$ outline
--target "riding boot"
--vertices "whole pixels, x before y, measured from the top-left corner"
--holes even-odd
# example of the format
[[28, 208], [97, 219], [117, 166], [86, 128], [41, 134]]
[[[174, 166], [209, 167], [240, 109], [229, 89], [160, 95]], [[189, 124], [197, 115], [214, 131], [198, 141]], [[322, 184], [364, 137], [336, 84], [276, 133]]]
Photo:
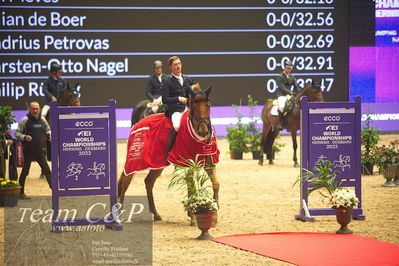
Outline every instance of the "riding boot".
[[284, 113], [279, 110], [278, 109], [279, 123], [279, 129], [281, 130], [283, 129], [283, 125]]
[[173, 128], [172, 128], [169, 134], [168, 139], [168, 145], [167, 150], [166, 159], [168, 159], [169, 154], [172, 149], [173, 145], [174, 144], [177, 133], [177, 131]]

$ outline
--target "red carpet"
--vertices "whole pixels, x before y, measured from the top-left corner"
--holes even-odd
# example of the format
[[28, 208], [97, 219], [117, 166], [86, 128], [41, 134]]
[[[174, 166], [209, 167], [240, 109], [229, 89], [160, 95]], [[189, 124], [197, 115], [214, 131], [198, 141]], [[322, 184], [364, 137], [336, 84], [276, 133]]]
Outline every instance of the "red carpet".
[[399, 265], [399, 246], [394, 244], [377, 240], [372, 238], [355, 235], [342, 235], [326, 233], [297, 233], [278, 233], [248, 234], [225, 236], [212, 239], [213, 241], [283, 261], [299, 265], [310, 265], [325, 266], [332, 265], [336, 266], [341, 265], [346, 265], [350, 266], [359, 265], [363, 266], [368, 265], [376, 266], [387, 265]]

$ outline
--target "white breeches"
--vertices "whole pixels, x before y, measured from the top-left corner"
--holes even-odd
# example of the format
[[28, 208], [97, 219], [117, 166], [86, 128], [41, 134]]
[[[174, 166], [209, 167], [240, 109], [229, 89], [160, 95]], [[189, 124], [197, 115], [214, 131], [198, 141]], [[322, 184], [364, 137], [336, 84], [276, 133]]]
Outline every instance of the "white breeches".
[[287, 100], [287, 97], [285, 96], [279, 96], [277, 100], [278, 102], [278, 107], [280, 111], [280, 112], [284, 112], [285, 105]]
[[42, 117], [45, 117], [47, 114], [50, 108], [50, 106], [48, 105], [44, 105], [41, 112]]
[[171, 117], [172, 123], [175, 130], [177, 132], [180, 126], [181, 119], [183, 115], [183, 113], [187, 110], [187, 106], [186, 109], [182, 112], [174, 112]]

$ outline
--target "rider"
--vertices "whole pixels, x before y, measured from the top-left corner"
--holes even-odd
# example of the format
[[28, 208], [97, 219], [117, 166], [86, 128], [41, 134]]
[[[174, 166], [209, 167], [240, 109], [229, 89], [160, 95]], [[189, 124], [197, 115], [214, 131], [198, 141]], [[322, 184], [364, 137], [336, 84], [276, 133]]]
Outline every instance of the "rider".
[[50, 102], [53, 101], [57, 101], [60, 92], [65, 89], [69, 88], [69, 85], [67, 81], [61, 77], [63, 71], [62, 69], [56, 62], [52, 63], [49, 70], [50, 74], [47, 80], [44, 82], [43, 87], [43, 91], [46, 97], [46, 101], [42, 109], [42, 113], [41, 113], [43, 117], [47, 117], [46, 116], [50, 107]]
[[178, 130], [180, 126], [180, 121], [183, 114], [187, 109], [187, 105], [189, 94], [188, 90], [194, 83], [192, 79], [182, 74], [182, 64], [179, 57], [173, 56], [168, 59], [168, 65], [170, 69], [171, 73], [165, 81], [162, 90], [162, 102], [167, 106], [166, 110], [165, 115], [169, 117], [172, 121], [173, 127], [170, 132], [168, 139], [168, 143], [167, 156], [172, 148]]
[[163, 74], [163, 65], [162, 61], [158, 60], [154, 61], [153, 66], [154, 74], [151, 75], [147, 83], [146, 88], [146, 95], [149, 100], [154, 104], [158, 104], [162, 103], [162, 86], [167, 75]]
[[292, 68], [292, 64], [288, 59], [284, 64], [284, 68], [283, 72], [279, 74], [280, 75], [276, 78], [277, 86], [278, 86], [277, 93], [278, 98], [277, 99], [278, 103], [279, 123], [280, 129], [284, 128], [283, 127], [283, 118], [286, 114], [285, 109], [286, 101], [292, 96], [299, 92], [300, 88], [297, 83], [295, 77], [291, 74]]

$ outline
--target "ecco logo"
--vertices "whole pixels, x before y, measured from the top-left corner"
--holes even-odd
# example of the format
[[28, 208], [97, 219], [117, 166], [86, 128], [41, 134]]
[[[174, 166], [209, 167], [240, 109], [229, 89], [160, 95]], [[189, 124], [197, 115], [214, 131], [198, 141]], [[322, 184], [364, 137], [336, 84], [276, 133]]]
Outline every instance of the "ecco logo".
[[325, 116], [324, 119], [324, 121], [340, 121], [340, 116]]
[[75, 126], [78, 127], [89, 127], [93, 126], [93, 121], [77, 121], [76, 123], [75, 121]]

